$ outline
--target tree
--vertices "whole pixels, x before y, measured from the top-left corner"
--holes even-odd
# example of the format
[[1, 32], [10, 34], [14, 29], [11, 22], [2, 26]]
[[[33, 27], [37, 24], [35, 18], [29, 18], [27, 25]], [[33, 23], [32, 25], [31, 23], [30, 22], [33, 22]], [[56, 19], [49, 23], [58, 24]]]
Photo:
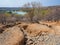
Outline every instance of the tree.
[[0, 13], [0, 23], [5, 24], [6, 24], [6, 18], [4, 14], [2, 13]]
[[[33, 2], [25, 4], [25, 8], [30, 8], [31, 9], [28, 13], [28, 17], [29, 17], [31, 22], [33, 22], [33, 20], [34, 22], [33, 17], [36, 16], [36, 19], [38, 18], [39, 20], [40, 15], [40, 10], [41, 6], [40, 2]], [[35, 21], [39, 21], [37, 20], [35, 20]]]
[[59, 14], [60, 10], [57, 8], [52, 7], [55, 8], [49, 11], [51, 12], [47, 15], [46, 16], [44, 19], [50, 21], [59, 21], [60, 19], [60, 12]]

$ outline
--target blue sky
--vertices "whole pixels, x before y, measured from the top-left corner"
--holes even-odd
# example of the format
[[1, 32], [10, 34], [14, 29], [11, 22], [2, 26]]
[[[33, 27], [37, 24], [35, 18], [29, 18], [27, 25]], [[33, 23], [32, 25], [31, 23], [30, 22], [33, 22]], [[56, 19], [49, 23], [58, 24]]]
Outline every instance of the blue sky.
[[60, 5], [60, 0], [4, 0], [0, 0], [0, 7], [20, 7], [26, 3], [36, 1], [38, 1], [36, 2], [40, 1], [40, 3], [44, 6], [51, 6], [56, 5]]

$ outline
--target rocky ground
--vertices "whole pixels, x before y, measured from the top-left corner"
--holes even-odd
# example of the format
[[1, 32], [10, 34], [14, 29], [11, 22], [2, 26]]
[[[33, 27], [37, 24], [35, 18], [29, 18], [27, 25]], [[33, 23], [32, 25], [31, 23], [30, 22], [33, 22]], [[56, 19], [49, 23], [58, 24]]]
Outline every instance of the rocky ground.
[[40, 24], [34, 23], [19, 23], [15, 25], [10, 26], [12, 25], [8, 25], [4, 26], [5, 25], [1, 26], [0, 27], [0, 45], [60, 45], [60, 23], [58, 22], [40, 22]]

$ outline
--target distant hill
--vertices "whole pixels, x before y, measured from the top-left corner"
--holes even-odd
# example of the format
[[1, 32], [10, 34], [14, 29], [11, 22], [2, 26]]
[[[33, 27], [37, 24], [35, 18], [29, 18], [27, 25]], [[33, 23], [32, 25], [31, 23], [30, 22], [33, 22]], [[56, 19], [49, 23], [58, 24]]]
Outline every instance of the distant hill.
[[18, 7], [0, 7], [0, 11], [11, 11], [20, 10], [22, 8]]
[[[17, 10], [29, 10], [31, 8], [19, 7], [0, 7], [0, 12], [1, 10], [5, 11], [3, 10], [7, 11], [11, 11], [14, 10], [12, 11]], [[60, 6], [50, 6], [46, 7], [42, 7], [42, 9], [49, 9], [47, 8], [53, 9], [60, 8]]]

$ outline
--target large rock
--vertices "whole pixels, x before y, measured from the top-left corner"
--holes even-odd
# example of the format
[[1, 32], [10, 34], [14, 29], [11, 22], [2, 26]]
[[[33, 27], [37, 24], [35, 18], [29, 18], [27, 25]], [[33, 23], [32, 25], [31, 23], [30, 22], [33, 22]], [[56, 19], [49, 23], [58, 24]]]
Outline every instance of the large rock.
[[47, 26], [46, 25], [36, 24], [31, 24], [29, 25], [28, 26], [26, 30], [25, 30], [27, 34], [26, 39], [27, 37], [26, 45], [56, 45], [56, 40], [55, 42], [56, 38], [57, 38], [59, 37], [55, 37], [55, 31]]
[[9, 28], [4, 31], [4, 32], [0, 34], [0, 45], [23, 45], [24, 40], [24, 36], [20, 29], [21, 28], [19, 28], [15, 26], [16, 27]]
[[60, 35], [60, 26], [59, 25], [56, 25], [52, 26], [52, 29], [54, 29], [56, 35]]
[[29, 34], [27, 35], [34, 36], [35, 36], [41, 33], [42, 32], [44, 32], [48, 34], [55, 34], [54, 30], [44, 25], [38, 24], [31, 24], [27, 27], [26, 32]]

